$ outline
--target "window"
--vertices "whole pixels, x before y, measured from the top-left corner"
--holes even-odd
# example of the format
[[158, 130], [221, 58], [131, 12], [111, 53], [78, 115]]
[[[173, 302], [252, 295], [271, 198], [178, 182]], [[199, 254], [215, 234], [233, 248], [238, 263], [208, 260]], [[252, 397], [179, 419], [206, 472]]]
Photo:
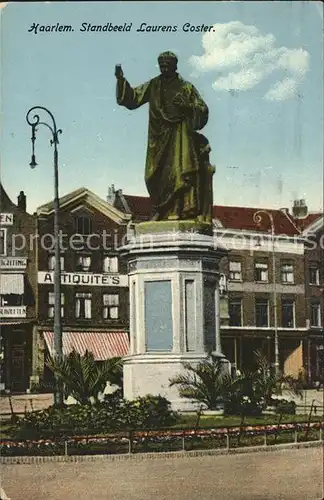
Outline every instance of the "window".
[[76, 293], [75, 300], [75, 315], [77, 319], [91, 319], [91, 300], [92, 296], [91, 293]]
[[269, 308], [268, 299], [267, 299], [259, 298], [261, 299], [256, 299], [255, 304], [255, 305], [256, 327], [268, 327], [269, 325], [269, 317], [268, 310]]
[[321, 325], [321, 310], [320, 303], [312, 303], [311, 306], [311, 319], [310, 317], [311, 326], [316, 327], [320, 327]]
[[229, 264], [229, 279], [233, 281], [240, 281], [242, 280], [241, 263], [240, 261], [230, 261]]
[[86, 235], [90, 235], [92, 232], [92, 221], [90, 217], [86, 216], [79, 216], [75, 218], [75, 229], [77, 234]]
[[118, 257], [116, 256], [105, 256], [103, 262], [103, 272], [105, 273], [109, 273], [118, 272]]
[[264, 262], [256, 262], [255, 265], [255, 281], [258, 282], [268, 282], [268, 263]]
[[0, 229], [0, 255], [2, 256], [6, 255], [7, 251], [6, 246], [6, 230], [4, 229]]
[[290, 264], [286, 263], [281, 265], [281, 279], [282, 283], [288, 283], [286, 284], [293, 283], [294, 283], [294, 269], [293, 264]]
[[289, 328], [293, 328], [295, 325], [295, 304], [293, 299], [282, 299], [282, 327]]
[[3, 307], [7, 306], [10, 307], [20, 306], [24, 305], [23, 302], [23, 295], [13, 294], [5, 294], [0, 297], [0, 306]]
[[315, 285], [319, 285], [320, 283], [320, 269], [318, 264], [314, 263], [311, 263], [309, 269], [309, 284]]
[[232, 326], [242, 326], [242, 299], [238, 298], [233, 298], [229, 300], [229, 325]]
[[[55, 255], [50, 255], [48, 259], [48, 270], [50, 271], [54, 271], [55, 267]], [[61, 255], [60, 260], [61, 270], [64, 270], [64, 257], [62, 256]]]
[[82, 255], [78, 255], [77, 257], [76, 268], [77, 271], [89, 271], [91, 263], [91, 256]]
[[223, 296], [227, 294], [227, 278], [225, 274], [221, 273], [220, 275], [219, 282], [219, 290], [220, 296]]
[[[54, 292], [49, 292], [48, 295], [48, 318], [54, 318], [54, 312], [55, 300], [55, 296]], [[64, 317], [64, 295], [62, 292], [61, 297], [61, 317]]]
[[104, 294], [103, 297], [103, 318], [106, 319], [118, 319], [119, 315], [119, 295], [117, 294]]

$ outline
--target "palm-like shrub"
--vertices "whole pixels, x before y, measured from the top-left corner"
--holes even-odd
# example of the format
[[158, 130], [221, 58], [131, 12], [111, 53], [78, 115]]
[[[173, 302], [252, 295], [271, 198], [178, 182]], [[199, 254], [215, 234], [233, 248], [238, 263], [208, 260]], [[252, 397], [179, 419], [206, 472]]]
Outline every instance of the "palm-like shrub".
[[254, 355], [256, 359], [256, 371], [244, 371], [233, 380], [232, 387], [227, 396], [227, 410], [229, 413], [260, 414], [268, 406], [272, 404], [274, 395], [282, 395], [283, 389], [294, 395], [302, 396], [302, 384], [300, 380], [293, 377], [275, 373], [269, 363], [266, 357], [259, 351], [255, 351]]
[[46, 364], [53, 372], [60, 383], [63, 383], [64, 387], [65, 396], [72, 396], [78, 403], [83, 404], [94, 403], [98, 402], [98, 395], [104, 391], [107, 382], [120, 386], [122, 385], [122, 373], [123, 371], [121, 358], [112, 358], [100, 363], [96, 362], [92, 353], [87, 350], [83, 356], [73, 350], [70, 354], [61, 360], [53, 359], [48, 360]]
[[224, 362], [218, 357], [211, 355], [205, 360], [196, 364], [184, 363], [185, 373], [176, 376], [170, 380], [170, 386], [178, 385], [180, 397], [187, 398], [202, 403], [209, 409], [216, 409], [221, 401], [225, 404], [225, 412], [229, 414], [249, 414], [260, 415], [273, 401], [273, 395], [281, 395], [284, 389], [295, 395], [302, 396], [301, 381], [291, 376], [276, 375], [271, 368], [266, 357], [259, 351], [253, 353], [256, 358], [257, 369], [253, 371], [244, 371], [232, 378], [224, 367]]
[[277, 374], [271, 368], [266, 357], [259, 351], [255, 351], [254, 354], [256, 358], [257, 366], [257, 370], [254, 374], [254, 387], [256, 394], [263, 397], [266, 405], [270, 405], [274, 395], [282, 395], [284, 389], [285, 390], [296, 396], [302, 396], [302, 380], [289, 375]]
[[197, 401], [205, 405], [208, 409], [212, 410], [217, 408], [226, 395], [232, 383], [231, 379], [225, 368], [224, 363], [219, 357], [210, 354], [207, 359], [196, 364], [184, 363], [183, 366], [187, 372], [176, 376], [170, 379], [170, 387], [177, 384], [180, 397], [186, 398]]

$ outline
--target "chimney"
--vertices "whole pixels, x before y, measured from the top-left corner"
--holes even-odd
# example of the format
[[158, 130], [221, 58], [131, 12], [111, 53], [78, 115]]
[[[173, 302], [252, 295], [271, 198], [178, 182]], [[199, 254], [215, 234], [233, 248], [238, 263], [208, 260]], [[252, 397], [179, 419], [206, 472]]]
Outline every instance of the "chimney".
[[292, 210], [294, 218], [298, 218], [297, 219], [306, 217], [308, 214], [308, 208], [306, 204], [305, 199], [301, 199], [297, 200], [294, 200], [293, 206]]
[[108, 193], [107, 198], [106, 200], [109, 204], [114, 205], [115, 200], [116, 196], [116, 193], [114, 184], [112, 184], [112, 185], [108, 187]]
[[17, 204], [18, 207], [21, 211], [26, 212], [26, 196], [24, 192], [25, 191], [20, 191], [19, 195], [17, 199], [18, 203]]

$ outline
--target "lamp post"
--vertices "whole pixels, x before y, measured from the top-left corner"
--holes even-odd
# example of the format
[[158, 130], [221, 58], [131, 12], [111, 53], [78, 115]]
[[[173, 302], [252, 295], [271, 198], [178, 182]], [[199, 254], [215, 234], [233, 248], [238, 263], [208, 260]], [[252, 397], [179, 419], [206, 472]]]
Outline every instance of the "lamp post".
[[[37, 165], [35, 157], [34, 145], [36, 138], [37, 127], [42, 125], [48, 128], [52, 135], [52, 139], [50, 139], [50, 143], [54, 148], [54, 236], [55, 267], [54, 270], [54, 359], [58, 360], [62, 360], [62, 338], [61, 315], [61, 276], [60, 255], [59, 232], [59, 199], [58, 176], [58, 152], [57, 145], [59, 144], [58, 135], [62, 133], [62, 130], [57, 128], [54, 116], [47, 108], [40, 106], [33, 106], [27, 113], [26, 118], [27, 122], [32, 128], [32, 134], [31, 138], [32, 144], [32, 153], [30, 166], [33, 170]], [[56, 385], [54, 397], [54, 403], [60, 406], [63, 402], [63, 389], [56, 376]], [[39, 114], [31, 114], [37, 111], [43, 111], [51, 118], [51, 124], [41, 121]]]
[[274, 363], [276, 375], [279, 375], [279, 348], [278, 329], [277, 306], [276, 276], [276, 268], [275, 245], [275, 231], [273, 215], [269, 211], [265, 210], [258, 210], [253, 214], [253, 219], [256, 224], [260, 224], [263, 219], [262, 215], [266, 215], [270, 221], [271, 229], [272, 258], [272, 268], [273, 286], [274, 320], [274, 331], [275, 363]]

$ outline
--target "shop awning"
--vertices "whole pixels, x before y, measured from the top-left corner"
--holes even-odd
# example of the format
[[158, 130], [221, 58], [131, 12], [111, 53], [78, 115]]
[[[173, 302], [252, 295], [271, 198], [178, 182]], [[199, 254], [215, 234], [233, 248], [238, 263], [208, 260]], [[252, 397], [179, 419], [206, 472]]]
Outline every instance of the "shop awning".
[[[74, 349], [82, 355], [88, 350], [93, 353], [95, 360], [99, 361], [115, 357], [121, 357], [128, 354], [129, 347], [128, 332], [93, 332], [89, 331], [81, 332], [74, 332], [62, 332], [63, 355], [67, 355]], [[54, 335], [53, 331], [44, 331], [43, 334], [50, 355], [53, 356], [54, 350]]]
[[0, 273], [0, 295], [14, 294], [21, 295], [24, 293], [24, 275], [17, 273], [10, 273], [6, 274], [4, 273]]

